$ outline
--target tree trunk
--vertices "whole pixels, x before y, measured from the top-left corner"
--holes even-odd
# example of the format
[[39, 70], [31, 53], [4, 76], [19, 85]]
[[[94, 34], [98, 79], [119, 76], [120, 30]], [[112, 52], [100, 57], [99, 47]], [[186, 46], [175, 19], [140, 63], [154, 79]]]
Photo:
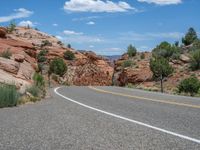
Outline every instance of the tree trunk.
[[161, 80], [160, 78], [161, 84], [161, 93], [163, 93], [164, 92], [163, 87], [163, 78], [161, 74]]

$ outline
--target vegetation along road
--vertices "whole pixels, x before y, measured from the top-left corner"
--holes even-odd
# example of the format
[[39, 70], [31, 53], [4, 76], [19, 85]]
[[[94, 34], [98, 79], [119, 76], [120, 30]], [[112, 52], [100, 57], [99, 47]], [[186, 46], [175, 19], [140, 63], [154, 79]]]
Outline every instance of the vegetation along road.
[[159, 150], [166, 149], [171, 149], [200, 150], [200, 99], [156, 93], [117, 87], [78, 87], [72, 86], [70, 87], [61, 87], [49, 90], [51, 97], [33, 105], [30, 104], [13, 108], [5, 108], [0, 110], [0, 149], [6, 150], [19, 149], [41, 149], [45, 150], [66, 149], [112, 149], [114, 150], [119, 149], [123, 150], [130, 149], [155, 149]]

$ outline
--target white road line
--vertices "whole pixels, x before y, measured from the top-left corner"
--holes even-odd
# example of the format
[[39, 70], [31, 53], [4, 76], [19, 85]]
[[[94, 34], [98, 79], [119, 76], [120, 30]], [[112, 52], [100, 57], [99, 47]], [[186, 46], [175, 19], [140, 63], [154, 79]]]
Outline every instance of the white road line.
[[57, 91], [57, 90], [62, 87], [58, 87], [54, 89], [54, 92], [58, 95], [69, 101], [70, 101], [84, 107], [98, 112], [111, 116], [117, 118], [127, 121], [140, 125], [146, 127], [159, 131], [165, 133], [178, 137], [184, 139], [200, 144], [200, 140], [193, 138], [183, 135], [170, 131], [160, 128], [144, 123], [134, 120], [118, 115], [108, 112], [92, 107], [82, 103], [76, 101], [61, 94]]

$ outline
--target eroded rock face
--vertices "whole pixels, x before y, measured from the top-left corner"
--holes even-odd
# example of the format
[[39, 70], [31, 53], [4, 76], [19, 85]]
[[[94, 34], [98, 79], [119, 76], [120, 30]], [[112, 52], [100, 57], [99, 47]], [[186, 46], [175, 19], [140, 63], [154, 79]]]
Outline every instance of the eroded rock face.
[[1, 57], [0, 58], [0, 69], [13, 74], [17, 74], [18, 71], [20, 66], [18, 62], [16, 62], [13, 60], [8, 59]]
[[[45, 65], [44, 76], [48, 76], [48, 67], [49, 63], [53, 58], [58, 57], [64, 59], [64, 51], [71, 51], [75, 56], [75, 60], [64, 60], [68, 66], [68, 70], [66, 74], [62, 79], [73, 85], [111, 85], [112, 81], [113, 68], [110, 65], [106, 60], [92, 52], [86, 52], [82, 53], [73, 49], [65, 47], [59, 40], [54, 37], [42, 32], [33, 29], [29, 29], [24, 27], [16, 27], [12, 33], [6, 34], [4, 28], [0, 28], [0, 53], [5, 51], [9, 51], [13, 54], [10, 59], [7, 59], [0, 57], [0, 76], [7, 76], [6, 78], [2, 77], [0, 78], [0, 82], [11, 83], [15, 83], [19, 88], [24, 90], [27, 85], [33, 84], [32, 77], [37, 68], [37, 55], [42, 49], [48, 50], [47, 58], [48, 60]], [[51, 44], [44, 45], [45, 40], [46, 42]]]
[[114, 70], [106, 61], [99, 57], [95, 54], [90, 52], [86, 52], [82, 53], [85, 54], [84, 57], [77, 59], [72, 66], [68, 68], [68, 71], [65, 76], [69, 84], [78, 85], [85, 85], [83, 86], [92, 85], [100, 86], [103, 85], [111, 85], [112, 83], [112, 78], [113, 70]]
[[127, 54], [124, 54], [119, 60], [115, 62], [115, 72], [114, 76], [115, 84], [118, 85], [123, 86], [129, 84], [127, 83], [138, 84], [145, 82], [151, 81], [152, 79], [153, 74], [152, 73], [149, 66], [149, 61], [151, 54], [149, 53], [145, 53], [145, 59], [143, 60], [141, 60], [139, 56], [137, 56], [134, 58], [133, 58], [129, 60], [132, 61], [134, 65], [129, 67], [123, 68], [123, 62], [129, 59]]

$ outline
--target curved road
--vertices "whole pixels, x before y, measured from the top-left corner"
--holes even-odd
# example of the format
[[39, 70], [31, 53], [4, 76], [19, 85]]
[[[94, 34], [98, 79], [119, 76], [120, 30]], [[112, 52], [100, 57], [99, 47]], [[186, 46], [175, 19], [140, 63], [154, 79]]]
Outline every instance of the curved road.
[[54, 150], [61, 149], [86, 150], [84, 149], [111, 150], [134, 150], [150, 150], [183, 149], [200, 150], [200, 99], [149, 92], [117, 87], [77, 87], [63, 87], [49, 90], [51, 97], [35, 104], [26, 105], [14, 108], [10, 108], [0, 109], [0, 149], [5, 150], [20, 149]]

